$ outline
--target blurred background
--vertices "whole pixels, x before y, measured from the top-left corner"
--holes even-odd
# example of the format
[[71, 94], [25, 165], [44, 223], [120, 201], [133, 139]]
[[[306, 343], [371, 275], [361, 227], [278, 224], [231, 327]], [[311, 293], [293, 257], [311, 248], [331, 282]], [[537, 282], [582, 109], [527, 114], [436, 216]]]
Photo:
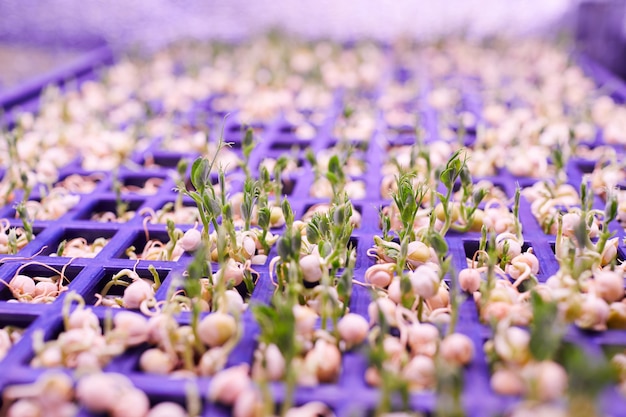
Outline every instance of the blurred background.
[[186, 38], [208, 38], [239, 39], [275, 28], [306, 37], [328, 37], [345, 40], [367, 37], [383, 40], [401, 36], [429, 39], [459, 33], [476, 38], [492, 35], [524, 36], [535, 35], [553, 36], [564, 31], [578, 38], [581, 48], [591, 51], [608, 66], [616, 68], [621, 64], [624, 1], [538, 0], [455, 0], [442, 1], [396, 0], [390, 2], [375, 0], [318, 0], [314, 2], [295, 0], [252, 1], [248, 0], [188, 0], [83, 0], [2, 0], [0, 4], [0, 89], [14, 85], [23, 79], [68, 60], [76, 53], [107, 43], [117, 53], [130, 49], [150, 51], [174, 40]]
[[409, 35], [421, 38], [438, 36], [462, 30], [477, 36], [501, 32], [524, 34], [553, 27], [566, 19], [575, 3], [569, 0], [463, 0], [441, 1], [397, 0], [390, 2], [375, 0], [319, 0], [315, 2], [286, 0], [259, 1], [241, 0], [218, 1], [138, 0], [86, 0], [50, 0], [42, 3], [36, 0], [3, 0], [0, 4], [0, 37], [13, 39], [28, 38], [39, 41], [81, 42], [85, 44], [105, 40], [119, 48], [135, 43], [152, 46], [183, 37], [206, 38], [210, 37], [237, 38], [278, 26], [288, 31], [307, 36], [329, 36], [341, 39], [366, 36], [381, 38]]

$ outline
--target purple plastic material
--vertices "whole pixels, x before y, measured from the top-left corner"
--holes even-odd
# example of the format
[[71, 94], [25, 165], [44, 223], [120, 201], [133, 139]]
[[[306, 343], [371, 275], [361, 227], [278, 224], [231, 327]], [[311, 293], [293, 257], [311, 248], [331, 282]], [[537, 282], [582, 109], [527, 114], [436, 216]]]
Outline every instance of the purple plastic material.
[[591, 57], [605, 67], [609, 69], [623, 78], [626, 76], [626, 63], [623, 58], [626, 50], [626, 40], [624, 36], [624, 19], [626, 8], [623, 1], [616, 0], [590, 1], [586, 0], [580, 3], [578, 7], [576, 30], [576, 40], [577, 48]]
[[97, 69], [110, 64], [113, 62], [113, 55], [111, 50], [107, 45], [103, 45], [80, 55], [68, 63], [57, 68], [52, 71], [33, 78], [11, 89], [0, 91], [0, 110], [6, 114], [6, 118], [9, 122], [13, 120], [14, 114], [7, 111], [10, 110], [27, 110], [32, 111], [36, 110], [38, 97], [46, 86], [51, 85], [56, 85], [62, 87], [67, 81], [74, 80], [83, 81], [89, 77], [93, 78], [96, 73]]
[[[136, 152], [131, 158], [139, 168], [122, 168], [119, 173], [122, 183], [137, 185], [152, 177], [164, 179], [155, 195], [122, 194], [136, 214], [128, 223], [99, 223], [89, 220], [94, 213], [115, 208], [112, 173], [101, 173], [102, 178], [92, 193], [82, 195], [78, 204], [57, 221], [35, 221], [37, 238], [15, 256], [7, 255], [0, 267], [0, 279], [8, 281], [25, 262], [22, 258], [35, 255], [44, 247], [48, 247], [33, 260], [60, 268], [70, 259], [49, 256], [63, 239], [85, 236], [89, 241], [101, 236], [111, 239], [94, 259], [74, 259], [68, 269], [69, 288], [83, 296], [88, 304], [93, 304], [95, 292], [102, 288], [103, 280], [122, 269], [136, 267], [141, 277], [148, 277], [147, 268], [152, 263], [165, 281], [155, 296], [162, 301], [171, 282], [183, 272], [191, 257], [186, 254], [178, 262], [134, 261], [125, 258], [124, 253], [129, 246], [145, 244], [143, 218], [137, 211], [148, 208], [156, 210], [177, 198], [171, 174], [181, 158], [192, 160], [198, 154], [164, 151], [161, 139], [156, 139], [145, 152]], [[6, 287], [0, 293], [0, 325], [20, 325], [28, 328], [23, 337], [0, 363], [0, 389], [10, 384], [34, 381], [44, 370], [28, 366], [34, 354], [32, 346], [34, 330], [43, 329], [45, 339], [54, 338], [63, 329], [61, 309], [64, 295], [50, 305], [30, 305], [4, 302], [12, 296]], [[341, 112], [340, 105], [327, 109], [326, 122], [319, 126], [315, 140], [305, 141], [297, 140], [283, 120], [257, 127], [260, 141], [252, 155], [250, 165], [253, 175], [257, 175], [259, 163], [266, 156], [276, 157], [285, 152], [295, 152], [302, 163], [301, 169], [290, 177], [295, 183], [288, 197], [298, 219], [308, 207], [327, 200], [310, 197], [309, 191], [314, 179], [305, 157], [304, 144], [317, 152], [335, 143], [331, 127]], [[364, 156], [367, 169], [361, 179], [366, 183], [367, 199], [352, 201], [362, 216], [362, 225], [353, 232], [353, 241], [357, 249], [356, 279], [363, 281], [364, 272], [375, 262], [365, 253], [373, 243], [373, 235], [380, 235], [378, 208], [391, 202], [380, 197], [380, 167], [385, 159], [385, 138], [392, 144], [409, 143], [413, 140], [409, 131], [392, 137], [379, 117], [377, 129]], [[519, 399], [494, 395], [489, 385], [490, 372], [481, 346], [491, 334], [489, 327], [480, 323], [474, 301], [470, 298], [462, 303], [458, 330], [473, 339], [476, 357], [465, 370], [464, 406], [469, 416], [485, 416], [504, 412]], [[317, 400], [327, 403], [339, 416], [366, 415], [376, 408], [379, 391], [366, 385], [363, 377], [367, 364], [366, 355], [349, 351], [344, 357], [343, 368], [337, 384], [328, 384], [313, 388], [298, 388], [295, 397], [296, 404]], [[186, 381], [144, 374], [138, 370], [137, 362], [144, 346], [140, 346], [112, 360], [105, 370], [124, 373], [155, 402], [171, 400], [184, 404]], [[522, 197], [520, 214], [526, 245], [532, 247], [540, 262], [539, 280], [543, 282], [559, 269], [552, 248], [554, 236], [546, 235], [531, 213], [529, 203]], [[110, 59], [106, 52], [99, 51], [81, 64], [29, 85], [0, 101], [3, 106], [12, 106], [29, 100], [40, 91], [43, 83], [86, 74]], [[626, 345], [626, 331], [591, 333], [571, 328], [567, 340], [587, 346], [592, 353], [601, 354], [600, 345]], [[456, 271], [466, 267], [466, 256], [472, 256], [480, 238], [480, 233], [451, 233], [446, 236]], [[228, 360], [228, 365], [251, 362], [259, 330], [250, 312], [243, 314], [244, 336]], [[518, 184], [523, 187], [533, 184], [536, 179], [515, 177], [502, 169], [496, 177], [486, 177], [512, 197]], [[268, 264], [254, 268], [261, 274], [250, 302], [269, 303], [274, 289], [268, 278]], [[625, 415], [626, 400], [613, 390], [608, 390], [601, 407], [610, 415]], [[243, 134], [236, 113], [225, 120], [226, 139], [234, 143], [233, 150], [239, 154]], [[370, 296], [367, 289], [355, 285], [349, 309], [366, 317]], [[436, 397], [431, 391], [411, 394], [410, 404], [416, 411], [434, 412]], [[571, 159], [567, 169], [570, 184], [578, 185], [590, 166], [587, 160]], [[437, 111], [421, 107], [423, 125], [430, 140], [437, 137]], [[229, 409], [204, 401], [204, 416], [229, 415]], [[468, 93], [464, 101], [467, 110], [480, 114], [480, 96]], [[77, 160], [62, 169], [61, 178], [73, 173], [88, 174]], [[233, 180], [229, 193], [240, 191], [242, 174], [238, 168], [227, 175]], [[211, 112], [210, 100], [197, 104], [186, 121], [194, 120], [198, 112]], [[151, 224], [147, 226], [151, 237], [164, 238], [164, 224]], [[196, 382], [200, 393], [205, 397], [211, 378], [198, 378]], [[615, 224], [612, 228], [620, 238], [619, 257], [624, 260], [623, 229]], [[583, 68], [595, 77], [602, 70], [587, 60], [582, 60]], [[626, 99], [626, 87], [612, 79], [615, 93]], [[282, 384], [275, 384], [274, 391], [278, 403], [285, 396]], [[95, 307], [95, 312], [102, 321], [108, 310], [103, 307]], [[148, 156], [159, 166], [144, 168]], [[179, 320], [184, 323], [190, 320], [189, 314], [181, 314]], [[211, 141], [215, 141], [220, 129], [213, 128]], [[0, 212], [6, 216], [14, 212], [10, 206]], [[596, 198], [595, 207], [603, 207], [603, 200]], [[12, 218], [11, 225], [20, 226], [20, 220]], [[184, 230], [193, 226], [188, 224], [179, 226]], [[411, 76], [403, 71], [402, 78]]]

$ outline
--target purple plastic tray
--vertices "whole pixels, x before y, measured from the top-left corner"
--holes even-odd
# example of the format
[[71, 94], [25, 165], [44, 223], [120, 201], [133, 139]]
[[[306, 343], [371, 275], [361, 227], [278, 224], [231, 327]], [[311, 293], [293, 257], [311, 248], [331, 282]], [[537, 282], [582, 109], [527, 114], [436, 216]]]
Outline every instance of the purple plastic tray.
[[[112, 173], [102, 172], [102, 179], [92, 193], [81, 195], [80, 203], [56, 221], [35, 221], [37, 238], [15, 256], [7, 255], [0, 267], [0, 279], [9, 280], [24, 261], [18, 258], [31, 256], [48, 247], [33, 260], [60, 267], [70, 259], [46, 256], [54, 251], [61, 240], [81, 234], [87, 238], [105, 237], [111, 240], [94, 259], [75, 259], [67, 270], [71, 281], [69, 288], [83, 296], [87, 304], [93, 304], [95, 291], [102, 287], [102, 281], [123, 268], [134, 268], [135, 262], [124, 257], [124, 251], [131, 245], [140, 246], [145, 243], [142, 215], [137, 215], [126, 223], [99, 223], [89, 220], [92, 213], [115, 207]], [[259, 135], [263, 138], [253, 153], [250, 164], [253, 175], [257, 175], [259, 164], [264, 157], [280, 155], [295, 145], [298, 158], [302, 161], [302, 169], [291, 178], [296, 182], [288, 196], [297, 218], [309, 207], [325, 200], [309, 197], [309, 189], [314, 180], [303, 149], [309, 144], [315, 152], [333, 145], [332, 126], [341, 113], [340, 103], [341, 93], [338, 91], [334, 105], [327, 109], [326, 120], [319, 128], [316, 138], [307, 142], [295, 138], [284, 121], [278, 120], [263, 126]], [[35, 329], [43, 329], [46, 340], [55, 337], [62, 328], [63, 295], [49, 306], [0, 302], [0, 326], [13, 324], [28, 327], [23, 337], [0, 363], [0, 389], [10, 384], [34, 381], [45, 370], [32, 368], [29, 363], [33, 356], [32, 337]], [[496, 395], [489, 386], [490, 371], [483, 350], [483, 344], [491, 335], [491, 328], [480, 323], [474, 301], [469, 297], [462, 305], [457, 331], [470, 336], [477, 356], [464, 372], [465, 384], [463, 403], [468, 416], [485, 416], [503, 413], [520, 399]], [[412, 143], [410, 134], [391, 138], [380, 116], [375, 133], [364, 156], [367, 168], [361, 179], [366, 183], [367, 199], [353, 201], [354, 206], [363, 215], [362, 225], [352, 233], [357, 255], [355, 277], [362, 282], [365, 271], [375, 262], [365, 253], [373, 243], [373, 235], [380, 235], [378, 208], [391, 202], [380, 197], [381, 176], [378, 168], [384, 161], [385, 150], [380, 139], [387, 139], [393, 144]], [[297, 388], [295, 396], [296, 405], [317, 399], [327, 404], [341, 417], [366, 415], [375, 409], [379, 396], [378, 390], [367, 386], [363, 377], [368, 359], [360, 352], [347, 352], [338, 382], [313, 388]], [[123, 196], [135, 211], [145, 208], [158, 209], [177, 198], [171, 173], [181, 158], [192, 160], [198, 155], [163, 150], [160, 139], [155, 139], [146, 151], [134, 153], [131, 159], [139, 166], [135, 169], [121, 168], [119, 175], [123, 183], [137, 184], [152, 176], [164, 179], [156, 194], [147, 196], [128, 193]], [[145, 374], [138, 370], [138, 360], [143, 347], [138, 347], [113, 360], [104, 370], [124, 373], [155, 402], [171, 400], [184, 404], [186, 381]], [[7, 108], [31, 102], [46, 82], [58, 82], [73, 77], [90, 77], [93, 70], [110, 60], [109, 51], [101, 50], [93, 53], [72, 67], [32, 83], [0, 99], [0, 104]], [[543, 282], [559, 269], [553, 250], [554, 236], [546, 235], [530, 211], [530, 204], [522, 197], [520, 215], [526, 244], [533, 247], [542, 267], [537, 277]], [[565, 340], [582, 345], [592, 354], [602, 355], [601, 345], [626, 345], [626, 331], [613, 330], [600, 333], [585, 332], [571, 327]], [[245, 334], [229, 358], [228, 365], [251, 363], [259, 330], [249, 310], [242, 317]], [[456, 271], [466, 267], [466, 256], [471, 256], [481, 238], [479, 233], [451, 233], [446, 236]], [[184, 271], [191, 257], [187, 253], [177, 262], [140, 261], [136, 267], [140, 274], [152, 263], [165, 281], [156, 296], [162, 301], [172, 280]], [[535, 179], [514, 177], [503, 168], [496, 177], [486, 177], [512, 198], [517, 184], [523, 187], [536, 183]], [[261, 275], [250, 301], [269, 303], [274, 289], [268, 278], [268, 269], [267, 265], [255, 267]], [[604, 395], [601, 408], [610, 416], [626, 416], [626, 399], [610, 388]], [[434, 413], [436, 397], [432, 391], [411, 394], [410, 402], [412, 409], [430, 414]], [[367, 308], [371, 299], [368, 289], [355, 285], [349, 309], [368, 318]], [[242, 132], [235, 113], [225, 121], [225, 136], [239, 155]], [[567, 168], [569, 183], [578, 185], [583, 174], [593, 167], [589, 162], [573, 158]], [[437, 112], [422, 104], [423, 125], [430, 138], [437, 139]], [[466, 110], [479, 114], [481, 99], [470, 83], [463, 101]], [[606, 83], [607, 73], [591, 61], [581, 58], [582, 67], [601, 84]], [[204, 416], [229, 415], [230, 409], [204, 400]], [[86, 174], [77, 160], [61, 169], [61, 178], [73, 173]], [[211, 114], [210, 104], [201, 101], [188, 115], [192, 121], [198, 113]], [[612, 79], [611, 85], [617, 98], [626, 99], [626, 86]], [[212, 379], [200, 377], [196, 380], [201, 396], [206, 394]], [[620, 237], [619, 258], [624, 259], [623, 228], [613, 224], [613, 231]], [[240, 169], [228, 175], [233, 178], [231, 193], [241, 189]], [[152, 237], [165, 235], [165, 225], [148, 225]], [[274, 384], [275, 398], [279, 402], [284, 398], [284, 390], [281, 384]], [[0, 209], [0, 217], [13, 217], [14, 210], [11, 206]], [[148, 156], [161, 166], [145, 168], [143, 164]], [[104, 319], [107, 309], [96, 306], [95, 311], [100, 319]], [[10, 299], [9, 289], [1, 288], [0, 300]], [[603, 201], [596, 196], [595, 207], [604, 207]], [[11, 218], [10, 225], [21, 226], [21, 221]], [[183, 313], [178, 320], [188, 322], [190, 317]], [[217, 129], [212, 129], [212, 140], [216, 141]], [[184, 231], [193, 225], [179, 225]], [[466, 142], [471, 145], [471, 131]], [[272, 249], [270, 258], [277, 253]], [[91, 415], [82, 410], [81, 415]], [[402, 77], [412, 76], [403, 72]]]
[[46, 86], [53, 85], [62, 87], [70, 80], [80, 82], [90, 78], [94, 78], [97, 74], [98, 69], [110, 64], [113, 62], [113, 54], [110, 48], [106, 45], [102, 45], [85, 52], [79, 55], [70, 61], [49, 72], [40, 75], [12, 88], [0, 91], [0, 109], [5, 115], [7, 122], [11, 122], [15, 116], [14, 111], [35, 111], [37, 108], [39, 96]]

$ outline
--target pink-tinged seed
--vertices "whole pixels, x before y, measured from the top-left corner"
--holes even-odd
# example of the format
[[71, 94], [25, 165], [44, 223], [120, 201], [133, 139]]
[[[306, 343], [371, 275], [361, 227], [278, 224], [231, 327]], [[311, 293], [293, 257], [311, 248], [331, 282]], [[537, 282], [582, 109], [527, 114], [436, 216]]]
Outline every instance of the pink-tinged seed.
[[144, 372], [162, 375], [168, 374], [175, 368], [175, 362], [170, 355], [158, 348], [152, 348], [143, 352], [140, 358], [139, 365]]
[[[510, 259], [514, 258], [521, 254], [522, 249], [521, 244], [517, 241], [513, 239], [509, 238], [504, 238], [506, 239], [502, 239], [496, 243], [496, 249], [499, 257], [503, 257], [505, 256]], [[505, 242], [508, 242], [508, 248], [505, 254]]]
[[32, 295], [35, 291], [35, 285], [36, 287], [35, 281], [31, 278], [25, 275], [17, 275], [10, 281], [10, 285], [14, 293], [18, 295]]
[[245, 269], [244, 265], [231, 259], [229, 259], [226, 266], [220, 269], [216, 274], [219, 277], [226, 283], [231, 283], [235, 286], [237, 286], [243, 282], [244, 275]]
[[594, 273], [593, 277], [595, 286], [596, 294], [609, 303], [621, 300], [624, 296], [624, 279], [621, 272], [606, 270], [599, 270]]
[[264, 417], [264, 405], [258, 391], [252, 387], [243, 391], [236, 400], [233, 409], [233, 417]]
[[338, 322], [338, 331], [341, 338], [343, 340], [351, 346], [359, 344], [364, 341], [367, 336], [369, 329], [369, 325], [366, 319], [358, 314], [348, 313]]
[[[539, 262], [536, 256], [532, 253], [527, 251], [517, 256], [511, 260], [511, 263], [521, 262], [527, 264], [530, 268], [532, 274], [537, 274], [539, 271]], [[517, 278], [516, 276], [512, 278]]]
[[399, 277], [395, 277], [389, 285], [387, 289], [387, 293], [390, 300], [397, 304], [401, 304], [402, 295], [401, 286], [401, 282]]
[[562, 232], [563, 236], [568, 237], [574, 237], [574, 233], [580, 222], [580, 215], [577, 213], [567, 213], [562, 216]]
[[58, 288], [56, 284], [51, 282], [44, 281], [40, 281], [35, 285], [34, 296], [55, 296], [58, 292]]
[[123, 300], [123, 304], [125, 308], [132, 309], [138, 309], [143, 301], [150, 299], [154, 297], [154, 291], [152, 287], [152, 284], [143, 279], [139, 279], [132, 282], [124, 291]]
[[560, 365], [551, 361], [545, 361], [538, 364], [535, 377], [537, 393], [541, 401], [553, 401], [562, 397], [566, 390], [568, 385], [568, 375], [564, 368]]
[[423, 355], [419, 355], [412, 358], [408, 364], [404, 368], [402, 372], [403, 376], [408, 380], [410, 384], [422, 388], [432, 387], [436, 381], [435, 370], [435, 364], [432, 358]]
[[50, 414], [47, 414], [46, 417], [75, 417], [78, 413], [78, 407], [73, 403], [63, 403], [57, 408], [50, 410]]
[[115, 333], [116, 332], [120, 334], [126, 339], [124, 341], [126, 345], [131, 346], [140, 344], [146, 341], [148, 337], [148, 333], [149, 329], [148, 324], [148, 320], [140, 314], [127, 311], [121, 311], [114, 316], [113, 320]]
[[464, 291], [471, 293], [478, 291], [482, 280], [480, 272], [478, 270], [469, 268], [465, 268], [459, 272], [458, 279], [460, 288]]
[[248, 374], [249, 368], [248, 364], [244, 364], [229, 368], [218, 373], [214, 376], [209, 387], [209, 391], [208, 396], [211, 401], [221, 403], [227, 405], [233, 405], [239, 396], [251, 386], [251, 381]]
[[387, 288], [390, 284], [394, 276], [393, 271], [395, 264], [386, 263], [382, 264], [376, 264], [369, 267], [366, 271], [364, 276], [365, 282], [372, 284], [374, 286], [381, 288]]
[[430, 259], [430, 251], [427, 245], [420, 241], [413, 241], [408, 244], [407, 251], [407, 263], [414, 267], [416, 267], [426, 262]]
[[413, 290], [416, 295], [418, 295], [424, 299], [429, 299], [435, 295], [439, 289], [440, 281], [437, 272], [427, 265], [421, 265], [416, 270], [411, 273], [410, 278]]
[[378, 323], [379, 318], [379, 314], [382, 314], [387, 322], [391, 326], [397, 326], [396, 311], [396, 304], [388, 298], [379, 298], [376, 300], [371, 302], [368, 307], [368, 315], [370, 320], [370, 324], [374, 324]]
[[297, 334], [302, 335], [308, 335], [313, 333], [318, 316], [318, 314], [311, 308], [307, 306], [297, 304], [293, 306], [293, 312], [296, 324], [296, 330]]
[[201, 357], [197, 369], [199, 374], [203, 376], [211, 376], [222, 370], [225, 366], [227, 357], [227, 353], [224, 348], [220, 347], [216, 347], [206, 351]]
[[146, 417], [187, 417], [188, 415], [186, 411], [183, 407], [176, 403], [172, 402], [163, 402], [154, 406], [149, 412]]
[[498, 394], [505, 395], [521, 395], [525, 390], [524, 382], [516, 372], [508, 369], [499, 369], [494, 372], [490, 380], [490, 384], [493, 391]]
[[174, 318], [169, 315], [163, 314], [159, 314], [153, 316], [148, 319], [148, 339], [147, 341], [152, 344], [158, 344], [166, 339], [168, 333], [168, 329], [172, 329], [178, 326]]
[[606, 301], [599, 297], [587, 294], [581, 306], [581, 313], [574, 323], [578, 326], [585, 329], [604, 330], [610, 313], [610, 308]]
[[307, 353], [305, 357], [305, 367], [308, 369], [313, 369], [318, 382], [323, 383], [333, 382], [337, 377], [341, 368], [341, 354], [338, 348], [334, 345], [327, 342], [320, 338], [315, 344], [314, 348]]
[[145, 417], [148, 413], [150, 409], [150, 404], [147, 395], [142, 391], [133, 387], [131, 387], [126, 389], [116, 401], [110, 411], [110, 417]]
[[98, 357], [95, 353], [88, 351], [79, 353], [76, 357], [76, 369], [83, 371], [89, 372], [91, 371], [95, 372], [100, 370], [102, 366]]
[[241, 245], [244, 252], [243, 254], [246, 259], [249, 259], [255, 254], [256, 250], [256, 244], [255, 240], [251, 237], [249, 236], [244, 236]]
[[303, 277], [304, 281], [311, 283], [315, 283], [320, 281], [322, 277], [322, 272], [320, 259], [318, 255], [312, 254], [311, 255], [307, 255], [301, 258], [299, 262], [300, 268], [302, 269]]
[[474, 346], [472, 340], [466, 335], [458, 333], [454, 333], [447, 336], [442, 340], [440, 347], [440, 356], [447, 362], [459, 366], [464, 366], [471, 362], [474, 356]]
[[29, 399], [20, 399], [11, 405], [8, 410], [6, 417], [41, 417], [43, 412], [39, 405], [33, 400]]
[[46, 408], [59, 408], [63, 403], [71, 401], [73, 394], [73, 381], [68, 375], [58, 372], [54, 372], [41, 376], [37, 383], [41, 388], [39, 399], [40, 404]]
[[384, 338], [383, 344], [384, 350], [390, 359], [391, 358], [393, 360], [398, 359], [406, 355], [406, 350], [404, 345], [399, 338], [392, 336], [388, 336]]
[[33, 365], [48, 368], [58, 367], [63, 365], [63, 355], [60, 347], [56, 346], [51, 346], [47, 348], [33, 360]]
[[265, 353], [265, 357], [267, 376], [271, 381], [278, 381], [284, 376], [286, 365], [285, 359], [278, 347], [274, 344], [269, 344], [266, 348]]
[[368, 367], [365, 372], [364, 378], [367, 384], [374, 387], [378, 387], [381, 383], [381, 377], [379, 372], [376, 368], [372, 367]]
[[334, 415], [327, 405], [318, 401], [314, 401], [299, 407], [294, 407], [287, 411], [284, 417], [330, 417]]
[[521, 364], [526, 362], [530, 354], [529, 349], [530, 337], [530, 333], [523, 329], [516, 327], [509, 327], [494, 336], [494, 347], [496, 352], [503, 361], [517, 364]]
[[130, 382], [127, 384], [120, 384], [118, 380], [109, 374], [97, 373], [85, 376], [78, 381], [76, 388], [76, 396], [80, 403], [91, 412], [101, 413], [110, 411], [118, 401], [123, 392], [131, 386]]
[[204, 317], [201, 321], [198, 327], [198, 331], [201, 341], [210, 347], [221, 346], [235, 335], [237, 328], [237, 322], [231, 315], [219, 312], [215, 312]]
[[424, 324], [415, 323], [408, 328], [408, 344], [411, 348], [411, 352], [415, 355], [417, 354], [429, 356], [434, 356], [437, 350], [439, 339], [439, 330], [433, 325], [424, 323]]
[[201, 243], [202, 239], [200, 230], [195, 229], [190, 229], [185, 232], [183, 236], [178, 242], [178, 243], [183, 251], [190, 252], [197, 250]]
[[445, 284], [440, 284], [436, 293], [434, 296], [427, 299], [428, 305], [431, 309], [431, 310], [435, 310], [444, 308], [448, 307], [449, 303], [449, 292]]
[[224, 292], [227, 303], [227, 311], [233, 314], [238, 314], [245, 310], [245, 305], [244, 301], [242, 297], [236, 289], [231, 289]]
[[98, 330], [100, 329], [100, 325], [98, 317], [95, 315], [91, 309], [78, 309], [73, 311], [70, 315], [68, 320], [70, 329], [83, 328], [90, 328]]

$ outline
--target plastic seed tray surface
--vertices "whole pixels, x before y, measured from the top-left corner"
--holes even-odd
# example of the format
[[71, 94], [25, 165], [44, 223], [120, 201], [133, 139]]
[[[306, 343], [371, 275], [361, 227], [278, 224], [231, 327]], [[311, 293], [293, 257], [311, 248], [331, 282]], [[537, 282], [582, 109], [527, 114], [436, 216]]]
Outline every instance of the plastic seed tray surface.
[[[13, 255], [5, 255], [0, 266], [0, 279], [8, 283], [19, 270], [23, 274], [52, 274], [41, 263], [59, 270], [67, 265], [68, 291], [74, 291], [83, 297], [88, 307], [97, 303], [96, 295], [113, 275], [124, 269], [136, 269], [140, 277], [151, 277], [147, 267], [153, 264], [164, 283], [155, 294], [158, 301], [167, 299], [169, 286], [182, 275], [194, 255], [185, 252], [177, 261], [141, 260], [128, 259], [127, 249], [134, 245], [139, 253], [147, 241], [146, 236], [167, 241], [165, 224], [144, 222], [146, 212], [158, 210], [177, 199], [175, 173], [177, 164], [184, 158], [191, 162], [201, 153], [168, 149], [162, 136], [142, 141], [142, 149], [134, 149], [116, 176], [109, 169], [85, 168], [83, 159], [78, 156], [58, 170], [59, 181], [76, 174], [98, 178], [94, 190], [77, 194], [79, 201], [57, 219], [34, 221], [35, 239]], [[298, 220], [311, 207], [330, 199], [310, 197], [315, 179], [305, 153], [310, 148], [315, 156], [340, 142], [333, 129], [344, 113], [344, 90], [336, 89], [330, 104], [323, 108], [312, 139], [304, 140], [296, 138], [292, 125], [283, 117], [253, 124], [258, 141], [248, 164], [253, 177], [259, 177], [259, 167], [263, 159], [289, 153], [300, 164], [299, 168], [283, 178], [284, 191]], [[381, 236], [379, 209], [390, 205], [392, 200], [381, 196], [381, 167], [386, 163], [390, 146], [414, 144], [414, 132], [390, 129], [380, 111], [375, 110], [375, 125], [367, 146], [359, 149], [359, 141], [353, 141], [366, 169], [351, 179], [364, 182], [365, 197], [351, 199], [354, 209], [362, 215], [361, 225], [352, 232], [351, 244], [356, 248], [355, 280], [365, 283], [365, 273], [376, 261], [367, 253], [374, 243], [374, 236]], [[30, 366], [35, 353], [32, 343], [41, 330], [45, 341], [56, 338], [63, 328], [63, 300], [67, 293], [47, 305], [10, 302], [15, 297], [4, 285], [0, 292], [0, 327], [17, 326], [27, 329], [22, 337], [8, 352], [0, 364], [0, 387], [34, 381], [47, 370]], [[492, 335], [491, 326], [481, 323], [474, 299], [467, 294], [459, 307], [459, 320], [455, 331], [471, 337], [475, 352], [474, 359], [463, 370], [464, 387], [461, 401], [467, 415], [480, 416], [503, 414], [518, 402], [520, 398], [497, 395], [490, 386], [490, 368], [482, 346]], [[357, 349], [344, 352], [341, 372], [336, 383], [296, 388], [294, 399], [296, 405], [322, 400], [338, 416], [373, 415], [380, 398], [380, 390], [367, 385], [363, 376], [368, 365], [367, 354]], [[362, 94], [360, 100], [376, 103], [389, 79], [401, 84], [417, 79], [420, 86], [413, 100], [407, 102], [410, 111], [419, 114], [427, 148], [440, 139], [440, 113], [425, 100], [434, 88], [427, 73], [398, 65], [390, 65], [377, 88]], [[188, 380], [147, 374], [139, 370], [138, 359], [147, 346], [139, 345], [112, 359], [103, 371], [123, 373], [155, 403], [168, 400], [184, 404]], [[210, 126], [209, 142], [216, 143], [221, 133], [240, 159], [246, 121], [241, 121], [236, 108], [227, 118], [222, 110], [213, 108], [213, 97], [209, 96], [176, 115], [176, 123], [194, 128]], [[539, 261], [538, 282], [544, 282], [560, 269], [554, 251], [555, 236], [545, 233], [531, 211], [531, 204], [522, 196], [519, 217], [523, 228], [524, 250], [531, 246]], [[564, 336], [565, 341], [579, 345], [592, 356], [603, 356], [603, 346], [626, 346], [626, 330], [584, 331], [571, 325]], [[252, 365], [260, 330], [249, 308], [240, 316], [245, 333], [228, 358], [226, 367], [244, 363]], [[478, 248], [481, 232], [458, 233], [451, 231], [445, 236], [455, 271], [462, 270]], [[90, 243], [101, 237], [109, 240], [93, 258], [74, 258], [54, 256], [61, 242], [83, 237]], [[537, 183], [538, 179], [514, 176], [505, 168], [498, 168], [495, 175], [473, 177], [474, 181], [489, 180], [512, 200], [518, 187], [525, 188]], [[270, 260], [278, 254], [274, 245], [265, 264], [253, 266], [260, 276], [248, 303], [270, 303], [275, 288], [270, 279]], [[457, 110], [472, 113], [480, 122], [483, 100], [479, 85], [470, 79], [463, 79], [459, 90], [464, 92]], [[125, 223], [92, 221], [93, 214], [115, 210], [117, 180], [122, 184], [121, 198], [134, 213]], [[593, 171], [596, 162], [573, 156], [566, 165], [567, 182], [578, 188], [583, 176]], [[626, 415], [626, 402], [614, 386], [602, 394], [600, 409], [610, 416]], [[230, 415], [231, 409], [204, 399], [213, 378], [199, 377], [193, 380], [203, 398], [203, 416]], [[409, 403], [412, 410], [434, 415], [437, 397], [432, 390], [411, 392]], [[372, 299], [370, 289], [354, 284], [349, 310], [369, 319], [368, 307]], [[14, 206], [23, 195], [19, 191], [12, 202], [0, 209], [0, 218], [7, 218], [11, 227], [22, 227]], [[226, 174], [232, 195], [243, 189], [243, 170], [238, 167]], [[581, 60], [581, 66], [598, 81], [606, 84], [608, 75], [588, 61]], [[0, 101], [6, 108], [29, 102], [33, 98], [29, 92]], [[610, 228], [619, 239], [617, 259], [624, 260], [623, 228], [614, 221]], [[124, 310], [97, 306], [92, 308], [101, 321]], [[279, 405], [286, 394], [282, 383], [273, 383], [274, 399]], [[151, 194], [135, 193], [133, 186], [141, 186], [158, 178]], [[624, 101], [626, 87], [614, 83], [614, 100]], [[468, 128], [463, 141], [471, 149], [476, 138], [476, 130]], [[598, 195], [593, 199], [593, 207], [604, 210], [604, 200]], [[176, 317], [180, 323], [190, 323], [190, 313], [183, 313]], [[176, 225], [184, 231], [194, 227], [193, 222], [180, 222]], [[42, 200], [41, 190], [35, 187], [30, 200]], [[92, 57], [94, 68], [103, 63], [102, 56]], [[601, 132], [590, 146], [603, 144]], [[614, 145], [620, 159], [624, 150], [622, 145]], [[194, 206], [190, 198], [184, 198], [185, 206]], [[153, 113], [158, 114], [159, 103], [153, 103]], [[92, 77], [94, 73], [79, 73], [80, 77]], [[280, 235], [284, 227], [271, 230]], [[82, 408], [79, 415], [92, 415]], [[73, 376], [73, 370], [63, 370]]]
[[[113, 53], [106, 45], [87, 51], [68, 53], [62, 63], [58, 62], [52, 67], [48, 69], [44, 68], [30, 69], [29, 73], [37, 75], [17, 84], [9, 84], [0, 89], [0, 107], [5, 113], [12, 108], [15, 112], [16, 107], [25, 111], [35, 111], [38, 104], [38, 98], [44, 88], [50, 84], [61, 85], [70, 80], [81, 82], [87, 79], [97, 77], [98, 69], [113, 62]], [[7, 55], [14, 49], [7, 48]], [[7, 118], [10, 122], [10, 114]]]

